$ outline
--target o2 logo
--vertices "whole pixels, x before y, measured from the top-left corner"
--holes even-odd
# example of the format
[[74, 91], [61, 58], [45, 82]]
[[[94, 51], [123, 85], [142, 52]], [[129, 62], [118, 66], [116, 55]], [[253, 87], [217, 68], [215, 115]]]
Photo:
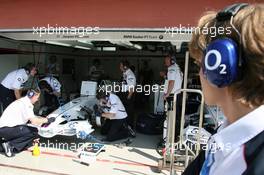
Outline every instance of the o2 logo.
[[[220, 73], [221, 74], [227, 74], [226, 70], [226, 66], [225, 64], [221, 64], [222, 60], [222, 58], [221, 53], [217, 50], [211, 50], [208, 52], [207, 53], [205, 57], [205, 65], [206, 69], [211, 71], [217, 69], [219, 67], [221, 68]], [[210, 56], [212, 55], [210, 54], [214, 54], [216, 58], [216, 60], [214, 64], [213, 65], [209, 65], [208, 61], [209, 57]]]

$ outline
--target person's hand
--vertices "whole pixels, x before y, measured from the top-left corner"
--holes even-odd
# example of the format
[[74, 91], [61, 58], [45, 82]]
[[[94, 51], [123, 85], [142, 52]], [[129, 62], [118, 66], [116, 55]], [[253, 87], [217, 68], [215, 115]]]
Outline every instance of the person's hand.
[[165, 93], [163, 96], [163, 99], [166, 100], [169, 95], [170, 94]]
[[107, 117], [104, 112], [103, 114], [102, 112], [101, 117], [106, 118], [107, 118]]
[[162, 78], [165, 78], [166, 77], [166, 73], [163, 71], [162, 71], [159, 73]]
[[40, 138], [37, 138], [33, 140], [33, 143], [40, 143], [39, 139], [40, 141]]

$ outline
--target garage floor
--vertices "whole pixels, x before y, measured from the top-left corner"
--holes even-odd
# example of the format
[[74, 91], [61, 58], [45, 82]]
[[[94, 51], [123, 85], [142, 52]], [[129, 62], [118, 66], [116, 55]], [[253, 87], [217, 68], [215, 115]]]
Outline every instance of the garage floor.
[[[73, 160], [76, 156], [76, 153], [72, 150], [76, 148], [74, 143], [80, 143], [84, 141], [71, 137], [57, 136], [51, 139], [41, 139], [41, 154], [37, 157], [32, 156], [31, 150], [24, 151], [12, 158], [8, 158], [3, 155], [0, 155], [0, 175], [13, 175], [15, 174], [24, 175], [33, 174], [31, 175], [42, 174], [67, 175], [80, 175], [85, 174], [102, 175], [107, 173], [107, 175], [150, 175], [161, 174], [166, 175], [170, 173], [164, 169], [161, 173], [156, 173], [157, 167], [157, 161], [160, 157], [155, 148], [161, 136], [152, 136], [140, 134], [137, 134], [137, 137], [131, 139], [132, 143], [126, 146], [122, 143], [127, 140], [122, 140], [118, 142], [110, 143], [106, 145], [106, 151], [99, 154], [96, 161], [88, 166], [79, 163]], [[97, 133], [93, 133], [96, 136], [100, 137]], [[62, 144], [73, 144], [66, 146]]]

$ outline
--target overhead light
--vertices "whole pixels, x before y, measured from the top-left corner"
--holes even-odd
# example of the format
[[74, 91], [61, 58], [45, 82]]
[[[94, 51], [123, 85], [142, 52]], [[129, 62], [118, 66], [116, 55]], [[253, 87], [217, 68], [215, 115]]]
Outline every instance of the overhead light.
[[90, 41], [86, 40], [78, 40], [76, 41], [84, 44], [92, 45], [94, 44]]
[[114, 44], [115, 44], [128, 48], [133, 49], [137, 49], [141, 50], [142, 48], [142, 46], [138, 44], [134, 44], [129, 41], [109, 41]]
[[102, 47], [102, 50], [105, 51], [116, 51], [116, 47]]
[[142, 49], [142, 46], [138, 44], [134, 44], [133, 47], [140, 50]]
[[50, 44], [64, 46], [68, 46], [68, 47], [72, 45], [65, 43], [64, 43], [53, 41], [46, 41], [47, 44]]
[[78, 46], [73, 46], [76, 48], [88, 50], [90, 50], [92, 49], [88, 47]]

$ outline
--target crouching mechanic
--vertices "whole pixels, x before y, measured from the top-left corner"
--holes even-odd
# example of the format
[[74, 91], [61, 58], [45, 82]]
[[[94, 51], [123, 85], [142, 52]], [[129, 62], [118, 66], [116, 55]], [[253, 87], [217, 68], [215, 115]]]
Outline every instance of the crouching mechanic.
[[[47, 83], [50, 87], [51, 88], [47, 89], [51, 95], [54, 95], [58, 97], [61, 95], [61, 84], [55, 77], [51, 76], [48, 76], [44, 78], [39, 81], [39, 84], [40, 88], [43, 87], [43, 84]], [[48, 86], [46, 86], [44, 85], [44, 88]]]
[[33, 108], [34, 108], [33, 104], [37, 102], [40, 95], [40, 90], [30, 90], [25, 97], [23, 97], [15, 101], [8, 106], [3, 113], [2, 117], [0, 119], [0, 141], [1, 143], [0, 148], [0, 152], [5, 152], [6, 157], [12, 157], [16, 153], [20, 152], [28, 147], [32, 146], [32, 141], [37, 138], [38, 134], [37, 135], [38, 130], [36, 128], [25, 125], [29, 122], [34, 125], [40, 126], [45, 123], [50, 123], [55, 121], [55, 118], [48, 118], [50, 119], [40, 117], [34, 115]]
[[[40, 80], [38, 84], [39, 88], [41, 89], [43, 93], [42, 94], [44, 98], [44, 102], [42, 102], [41, 107], [47, 107], [45, 115], [50, 113], [56, 109], [60, 106], [60, 102], [59, 101], [61, 97], [61, 85], [59, 81], [54, 77], [49, 76]], [[43, 113], [42, 114], [43, 116]]]
[[99, 103], [100, 107], [104, 108], [104, 112], [100, 116], [106, 118], [104, 124], [101, 129], [101, 134], [103, 135], [107, 135], [105, 139], [102, 140], [107, 141], [113, 141], [126, 138], [129, 136], [135, 136], [135, 133], [131, 132], [132, 130], [127, 124], [126, 118], [128, 117], [124, 106], [118, 96], [112, 93], [109, 93], [103, 90], [99, 90], [97, 93], [96, 97], [99, 101]]

